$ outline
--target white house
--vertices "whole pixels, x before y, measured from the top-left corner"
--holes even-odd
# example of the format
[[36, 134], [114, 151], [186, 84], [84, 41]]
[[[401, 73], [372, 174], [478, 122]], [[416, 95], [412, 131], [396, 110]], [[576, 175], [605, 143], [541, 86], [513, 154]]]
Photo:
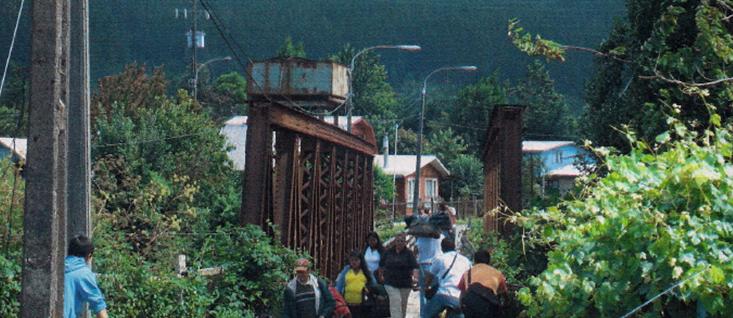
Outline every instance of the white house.
[[27, 143], [27, 139], [23, 138], [18, 138], [0, 137], [0, 160], [10, 156], [13, 161], [22, 160], [26, 160]]

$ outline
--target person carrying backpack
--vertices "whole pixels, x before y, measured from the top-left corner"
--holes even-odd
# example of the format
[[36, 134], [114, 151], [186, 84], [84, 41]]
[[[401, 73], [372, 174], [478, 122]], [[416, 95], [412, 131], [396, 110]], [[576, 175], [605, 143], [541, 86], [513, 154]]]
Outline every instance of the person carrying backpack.
[[460, 299], [462, 312], [466, 318], [483, 317], [499, 317], [501, 314], [501, 307], [498, 296], [508, 292], [505, 276], [500, 271], [489, 265], [491, 258], [489, 251], [481, 250], [475, 253], [474, 259], [475, 265], [463, 275], [458, 287], [461, 291]]
[[[456, 251], [455, 250], [455, 243], [449, 238], [444, 238], [441, 242], [441, 246], [443, 254], [433, 260], [430, 271], [435, 283], [428, 286], [425, 294], [429, 299], [421, 313], [421, 318], [436, 318], [444, 309], [449, 309], [447, 317], [452, 318], [460, 318], [465, 317], [461, 314], [460, 307], [460, 291], [457, 286], [459, 283], [463, 273], [471, 268], [471, 261]], [[434, 289], [436, 292], [429, 292]]]

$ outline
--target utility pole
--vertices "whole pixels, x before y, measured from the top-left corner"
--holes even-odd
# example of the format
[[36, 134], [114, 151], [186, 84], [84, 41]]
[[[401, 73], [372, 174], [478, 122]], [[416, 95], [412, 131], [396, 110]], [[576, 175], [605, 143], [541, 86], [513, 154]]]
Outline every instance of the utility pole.
[[[396, 183], [396, 175], [397, 174], [393, 173], [393, 194], [392, 207], [393, 205], [392, 212], [392, 222], [394, 223], [396, 216], [396, 190], [397, 192]], [[395, 123], [395, 133], [394, 148], [394, 152], [395, 160], [397, 160], [396, 158], [397, 154], [398, 134], [399, 123]]]
[[89, 0], [77, 0], [71, 1], [70, 68], [69, 76], [68, 135], [68, 187], [75, 190], [68, 193], [67, 241], [80, 233], [90, 238], [92, 229], [90, 202], [91, 193], [90, 144], [90, 128], [89, 107], [90, 103], [89, 82], [89, 22], [88, 18]]
[[[197, 59], [197, 48], [198, 44], [197, 33], [197, 13], [196, 9], [197, 5], [197, 0], [192, 0], [192, 27], [191, 31], [192, 49], [192, 69], [191, 67], [192, 74], [192, 78], [196, 81]], [[196, 96], [196, 84], [193, 85], [192, 91], [192, 95]]]
[[21, 318], [44, 317], [63, 318], [64, 254], [66, 226], [66, 153], [68, 89], [69, 25], [70, 14], [69, 1], [34, 1], [32, 8], [32, 25], [31, 74], [28, 147], [26, 170], [27, 182], [25, 196], [24, 228], [23, 241], [24, 246], [21, 301]]

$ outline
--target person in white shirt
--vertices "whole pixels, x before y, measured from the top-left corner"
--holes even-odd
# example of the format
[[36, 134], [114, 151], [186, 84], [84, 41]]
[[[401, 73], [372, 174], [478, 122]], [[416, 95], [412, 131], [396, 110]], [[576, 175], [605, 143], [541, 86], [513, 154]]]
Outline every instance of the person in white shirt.
[[472, 264], [468, 258], [455, 251], [455, 244], [450, 238], [446, 238], [441, 241], [441, 246], [443, 254], [433, 259], [432, 265], [430, 271], [438, 282], [438, 286], [437, 293], [428, 301], [422, 311], [422, 318], [434, 318], [442, 311], [447, 308], [451, 308], [455, 310], [448, 312], [448, 317], [455, 317], [462, 318], [463, 316], [460, 312], [460, 290], [458, 286], [464, 273], [471, 268]]
[[376, 275], [373, 274], [379, 267], [379, 263], [381, 259], [381, 256], [384, 252], [384, 248], [377, 232], [370, 232], [367, 236], [367, 245], [363, 253], [364, 255], [364, 261], [366, 262], [367, 268], [369, 272], [373, 279], [373, 283], [377, 284], [376, 279]]

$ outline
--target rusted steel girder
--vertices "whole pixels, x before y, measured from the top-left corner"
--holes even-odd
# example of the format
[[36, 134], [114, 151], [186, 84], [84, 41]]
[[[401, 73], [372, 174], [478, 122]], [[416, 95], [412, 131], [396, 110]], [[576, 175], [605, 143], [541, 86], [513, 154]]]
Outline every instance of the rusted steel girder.
[[260, 225], [264, 227], [271, 223], [278, 227], [281, 242], [291, 248], [307, 251], [314, 259], [314, 264], [321, 274], [334, 278], [347, 259], [346, 255], [352, 250], [363, 248], [367, 232], [373, 228], [373, 186], [372, 163], [376, 145], [320, 120], [278, 104], [266, 103], [252, 103], [248, 120], [245, 174], [242, 209], [239, 216], [243, 223]]
[[[496, 106], [492, 113], [482, 158], [484, 165], [484, 212], [490, 211], [502, 205], [506, 206], [512, 211], [518, 211], [522, 210], [521, 197], [521, 172], [522, 152], [521, 148], [522, 138], [522, 116], [523, 106]], [[485, 216], [484, 228], [488, 231], [499, 231], [506, 234], [511, 230], [510, 226], [500, 221], [504, 218], [489, 214]]]

